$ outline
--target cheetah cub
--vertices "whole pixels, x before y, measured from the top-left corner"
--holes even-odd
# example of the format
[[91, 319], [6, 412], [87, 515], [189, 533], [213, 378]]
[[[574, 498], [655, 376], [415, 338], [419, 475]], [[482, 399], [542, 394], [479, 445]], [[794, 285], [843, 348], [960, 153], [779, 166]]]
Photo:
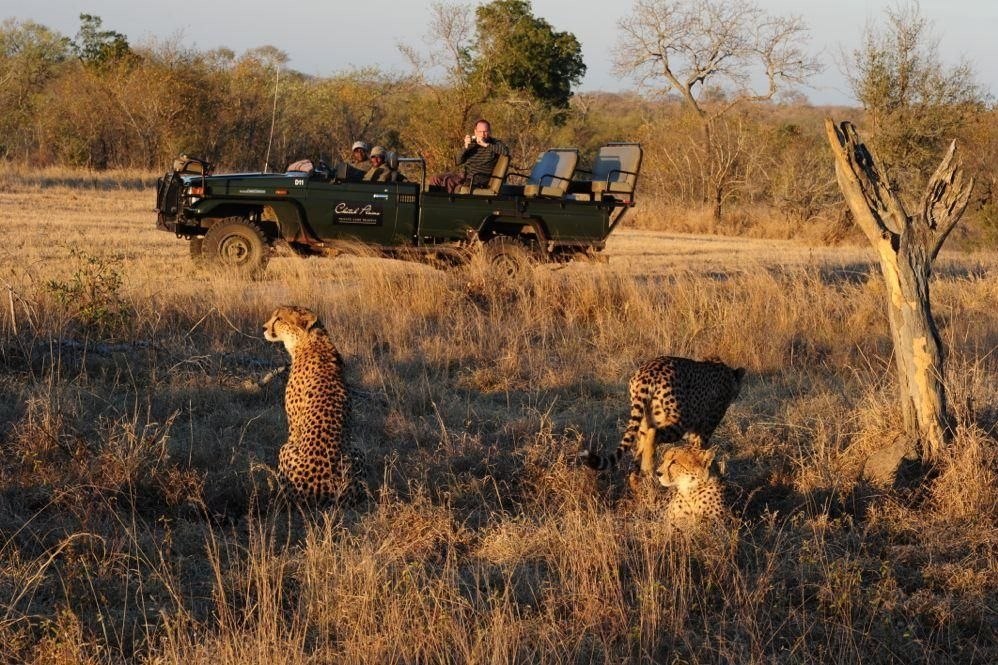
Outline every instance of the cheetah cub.
[[364, 497], [364, 458], [346, 439], [345, 429], [348, 412], [348, 396], [343, 377], [343, 360], [314, 311], [299, 306], [283, 306], [276, 309], [264, 327], [264, 336], [267, 341], [283, 343], [291, 358], [291, 368], [285, 392], [285, 405], [289, 429], [288, 439], [278, 452], [278, 470], [283, 485], [295, 499], [319, 504], [336, 503], [353, 503]]
[[637, 485], [639, 469], [643, 476], [652, 476], [656, 438], [667, 443], [675, 443], [685, 438], [696, 447], [704, 447], [723, 417], [730, 403], [738, 396], [745, 372], [743, 368], [732, 368], [721, 362], [712, 360], [698, 361], [681, 357], [661, 356], [642, 365], [628, 382], [631, 405], [630, 418], [618, 448], [604, 457], [587, 449], [580, 454], [580, 460], [592, 469], [604, 470], [614, 467], [626, 450], [633, 450], [634, 457], [629, 478], [632, 487]]
[[724, 503], [723, 487], [712, 463], [715, 454], [713, 449], [702, 450], [694, 446], [676, 446], [665, 451], [660, 465], [656, 471], [660, 484], [675, 491], [665, 510], [665, 517], [670, 526], [678, 530], [686, 530], [701, 523], [722, 525], [729, 516]]

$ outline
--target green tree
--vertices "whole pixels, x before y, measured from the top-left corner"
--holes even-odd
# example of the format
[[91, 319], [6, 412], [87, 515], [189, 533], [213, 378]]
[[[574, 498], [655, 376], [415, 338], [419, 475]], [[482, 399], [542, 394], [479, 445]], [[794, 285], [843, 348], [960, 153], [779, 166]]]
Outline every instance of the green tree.
[[82, 13], [80, 17], [81, 25], [73, 44], [73, 50], [83, 63], [97, 67], [110, 63], [125, 60], [131, 56], [132, 52], [126, 37], [117, 31], [102, 29], [103, 21], [99, 16]]
[[425, 40], [427, 51], [423, 54], [408, 44], [399, 47], [412, 64], [411, 85], [397, 88], [411, 95], [411, 122], [407, 128], [407, 144], [425, 157], [430, 169], [446, 168], [453, 158], [459, 138], [471, 130], [470, 123], [475, 117], [485, 115], [494, 121], [494, 126], [516, 154], [530, 155], [542, 135], [549, 135], [568, 120], [573, 85], [577, 85], [586, 71], [578, 41], [571, 33], [555, 31], [548, 22], [533, 16], [530, 3], [524, 0], [495, 0], [474, 10], [465, 4], [433, 3], [430, 8], [430, 24]]
[[477, 37], [474, 47], [473, 74], [494, 89], [529, 93], [533, 98], [557, 109], [567, 109], [572, 95], [572, 86], [580, 83], [586, 71], [579, 42], [572, 33], [555, 31], [549, 22], [533, 15], [529, 0], [494, 0], [476, 9]]
[[893, 180], [902, 184], [905, 193], [918, 192], [933, 170], [942, 152], [973, 116], [984, 111], [984, 94], [976, 82], [973, 67], [966, 61], [947, 67], [939, 57], [937, 40], [931, 35], [931, 25], [921, 14], [917, 4], [896, 5], [885, 11], [887, 25], [866, 27], [861, 47], [853, 52], [847, 68], [847, 75], [854, 94], [867, 113], [870, 141]]

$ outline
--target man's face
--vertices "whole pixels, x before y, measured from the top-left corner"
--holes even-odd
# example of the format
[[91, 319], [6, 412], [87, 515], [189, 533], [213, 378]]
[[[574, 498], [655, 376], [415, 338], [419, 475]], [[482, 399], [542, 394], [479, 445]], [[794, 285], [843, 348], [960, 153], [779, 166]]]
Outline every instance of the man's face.
[[360, 148], [355, 148], [352, 153], [354, 162], [361, 162], [368, 158], [364, 150]]
[[373, 155], [369, 158], [373, 166], [379, 166], [383, 164], [384, 160], [383, 156], [379, 155]]
[[488, 141], [491, 136], [491, 130], [488, 123], [478, 123], [475, 128], [475, 133], [476, 141], [480, 143], [484, 143]]

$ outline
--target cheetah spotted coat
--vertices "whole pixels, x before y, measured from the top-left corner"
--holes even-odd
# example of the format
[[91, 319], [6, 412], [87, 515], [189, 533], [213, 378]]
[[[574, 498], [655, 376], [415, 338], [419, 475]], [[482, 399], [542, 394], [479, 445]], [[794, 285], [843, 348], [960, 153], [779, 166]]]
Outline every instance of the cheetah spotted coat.
[[580, 453], [583, 462], [592, 469], [605, 470], [615, 466], [626, 450], [633, 450], [634, 460], [631, 471], [632, 483], [636, 480], [638, 468], [644, 476], [650, 476], [654, 465], [654, 447], [657, 439], [667, 443], [674, 443], [686, 438], [692, 445], [700, 447], [706, 446], [712, 434], [722, 419], [730, 403], [738, 396], [745, 371], [741, 368], [734, 369], [718, 361], [698, 361], [681, 357], [661, 356], [646, 363], [638, 369], [628, 383], [631, 404], [630, 417], [620, 444], [616, 450], [604, 457], [589, 450]]
[[361, 454], [347, 442], [345, 428], [348, 411], [348, 396], [343, 377], [343, 361], [328, 334], [313, 312], [305, 308], [293, 306], [282, 306], [275, 311], [264, 327], [264, 336], [269, 342], [283, 342], [292, 360], [285, 396], [285, 404], [289, 430], [288, 441], [279, 449], [278, 470], [284, 485], [296, 499], [318, 503], [354, 503], [363, 496], [364, 461]]

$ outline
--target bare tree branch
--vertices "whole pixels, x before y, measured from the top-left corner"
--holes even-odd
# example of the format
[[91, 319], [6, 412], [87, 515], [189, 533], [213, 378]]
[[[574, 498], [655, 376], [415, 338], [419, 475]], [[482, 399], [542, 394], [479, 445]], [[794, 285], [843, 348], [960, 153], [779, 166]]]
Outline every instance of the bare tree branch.
[[948, 236], [960, 219], [968, 204], [975, 182], [973, 177], [965, 181], [963, 169], [956, 162], [956, 140], [950, 143], [949, 149], [928, 183], [923, 201], [922, 221], [929, 229], [938, 231], [930, 255], [930, 260], [934, 260]]
[[[714, 203], [714, 220], [720, 221], [722, 201], [731, 194], [726, 190], [736, 179], [737, 159], [730, 159], [719, 153], [713, 133], [721, 118], [738, 106], [769, 100], [787, 84], [801, 82], [820, 69], [815, 59], [806, 55], [800, 45], [809, 30], [800, 18], [770, 16], [751, 0], [634, 0], [632, 14], [619, 21], [620, 35], [614, 61], [616, 72], [635, 79], [640, 85], [649, 86], [665, 81], [664, 92], [674, 91], [680, 95], [685, 106], [697, 116], [701, 125], [705, 159], [704, 171], [710, 174], [704, 190]], [[712, 104], [704, 92], [717, 89], [725, 91], [726, 102]]]
[[[730, 0], [691, 0], [684, 2], [665, 0], [635, 0], [631, 15], [619, 21], [621, 37], [618, 43], [615, 60], [616, 72], [635, 78], [643, 86], [662, 78], [695, 108], [700, 108], [699, 93], [709, 83], [730, 87], [731, 101], [719, 115], [742, 103], [771, 99], [780, 87], [788, 83], [800, 83], [821, 69], [816, 60], [806, 54], [800, 45], [809, 30], [800, 17], [773, 17], [751, 2], [743, 3]], [[753, 89], [752, 82], [758, 80], [761, 73], [765, 78], [764, 89]]]
[[470, 5], [455, 3], [433, 2], [430, 9], [431, 13], [427, 35], [424, 41], [429, 49], [424, 55], [410, 45], [400, 43], [396, 45], [415, 71], [428, 83], [433, 69], [441, 69], [446, 80], [451, 83], [458, 83], [464, 80], [466, 74], [467, 52], [470, 47], [475, 28], [473, 13]]
[[859, 137], [853, 125], [846, 121], [837, 126], [827, 117], [825, 123], [829, 142], [836, 156], [836, 166], [839, 183], [862, 230], [873, 243], [875, 238], [890, 239], [895, 246], [908, 220], [908, 215], [886, 176], [868, 148]]

